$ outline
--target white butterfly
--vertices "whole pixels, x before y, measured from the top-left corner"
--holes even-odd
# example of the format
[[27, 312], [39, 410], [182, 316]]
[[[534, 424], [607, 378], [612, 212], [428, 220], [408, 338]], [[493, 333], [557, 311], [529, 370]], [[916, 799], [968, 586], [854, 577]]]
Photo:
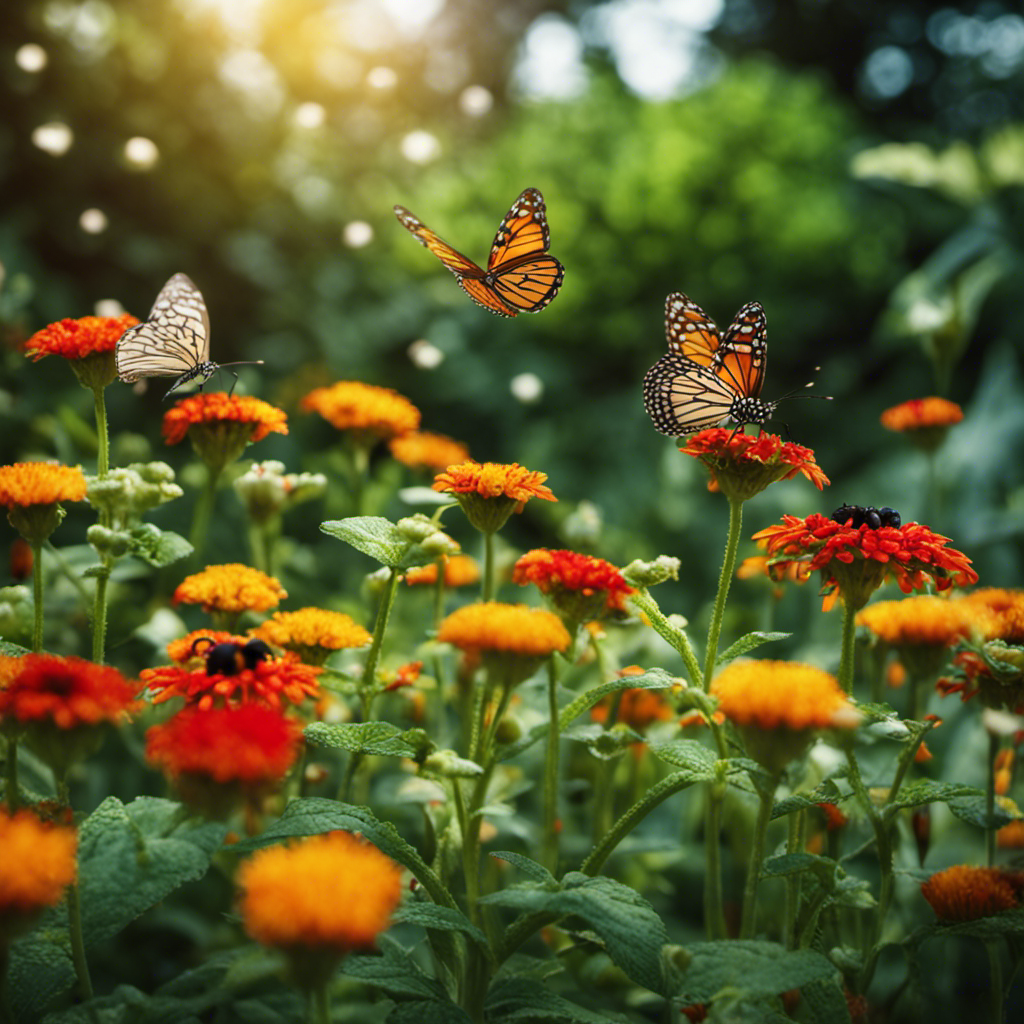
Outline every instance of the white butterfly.
[[[127, 330], [117, 342], [115, 360], [118, 376], [123, 382], [132, 383], [142, 378], [179, 376], [166, 395], [197, 379], [201, 388], [222, 366], [209, 359], [210, 324], [206, 306], [201, 293], [187, 275], [179, 273], [172, 276], [159, 293], [146, 321]], [[232, 362], [223, 366], [241, 365]]]

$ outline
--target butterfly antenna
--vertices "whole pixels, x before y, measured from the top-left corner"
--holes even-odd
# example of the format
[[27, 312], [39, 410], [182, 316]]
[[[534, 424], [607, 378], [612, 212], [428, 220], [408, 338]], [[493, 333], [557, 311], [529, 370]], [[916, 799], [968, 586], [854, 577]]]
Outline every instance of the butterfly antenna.
[[[237, 361], [229, 363], [218, 364], [218, 371], [222, 370], [229, 367], [239, 365], [264, 365], [264, 359], [252, 361]], [[238, 374], [233, 371], [229, 371], [235, 379], [229, 391], [229, 397], [233, 396], [234, 391], [239, 379]]]

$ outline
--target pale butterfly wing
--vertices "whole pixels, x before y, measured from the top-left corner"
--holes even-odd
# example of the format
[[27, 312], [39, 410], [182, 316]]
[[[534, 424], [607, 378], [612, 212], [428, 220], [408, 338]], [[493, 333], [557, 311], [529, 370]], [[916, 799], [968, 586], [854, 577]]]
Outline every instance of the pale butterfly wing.
[[126, 331], [117, 343], [115, 359], [118, 376], [124, 382], [131, 383], [145, 377], [182, 376], [175, 388], [199, 376], [208, 377], [215, 368], [209, 361], [210, 324], [204, 300], [198, 289], [187, 275], [178, 272], [167, 282], [158, 295], [146, 321]]

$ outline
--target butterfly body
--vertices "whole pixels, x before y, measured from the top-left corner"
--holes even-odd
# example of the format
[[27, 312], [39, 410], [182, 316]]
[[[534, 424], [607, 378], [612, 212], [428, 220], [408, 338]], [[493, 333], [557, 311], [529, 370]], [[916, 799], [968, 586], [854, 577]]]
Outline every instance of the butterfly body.
[[547, 253], [550, 237], [544, 201], [538, 190], [529, 188], [521, 193], [499, 226], [488, 257], [486, 269], [480, 267], [442, 239], [406, 208], [395, 205], [394, 210], [399, 221], [454, 274], [459, 286], [479, 305], [497, 315], [513, 318], [521, 312], [537, 312], [548, 304], [558, 292], [564, 276], [564, 269], [557, 259]]
[[119, 379], [127, 383], [150, 377], [178, 377], [166, 395], [198, 379], [200, 388], [223, 366], [209, 359], [210, 325], [206, 306], [201, 293], [187, 275], [179, 273], [170, 278], [158, 295], [146, 321], [126, 331], [118, 341], [115, 352], [115, 362]]
[[675, 437], [716, 426], [730, 419], [739, 426], [749, 423], [762, 427], [773, 415], [777, 403], [759, 399], [767, 362], [767, 336], [766, 317], [760, 304], [752, 301], [742, 307], [724, 335], [698, 305], [681, 293], [673, 293], [666, 298], [666, 333], [669, 350], [646, 374], [644, 380], [644, 400], [647, 411], [659, 432]]

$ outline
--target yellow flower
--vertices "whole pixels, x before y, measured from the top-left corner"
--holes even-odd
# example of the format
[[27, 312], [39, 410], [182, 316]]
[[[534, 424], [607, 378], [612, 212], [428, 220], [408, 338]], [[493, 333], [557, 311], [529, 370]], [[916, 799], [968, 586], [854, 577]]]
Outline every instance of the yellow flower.
[[446, 617], [441, 623], [437, 638], [440, 642], [447, 642], [464, 650], [501, 652], [536, 657], [545, 657], [556, 651], [564, 651], [569, 645], [571, 639], [560, 619], [550, 612], [525, 606], [488, 602], [463, 607]]
[[1024, 882], [1024, 874], [1004, 872], [997, 868], [957, 865], [936, 873], [922, 885], [922, 894], [932, 907], [940, 921], [952, 923], [974, 920], [1017, 907]]
[[56, 904], [76, 876], [76, 835], [73, 829], [61, 826], [46, 824], [29, 811], [20, 811], [11, 816], [0, 808], [0, 848], [3, 852], [0, 862], [0, 949], [4, 944], [5, 932], [39, 909]]
[[29, 462], [0, 466], [0, 504], [8, 507], [8, 521], [32, 545], [40, 544], [53, 533], [64, 517], [58, 503], [84, 500], [86, 496], [86, 484], [84, 475], [79, 467], [68, 467], [49, 462]]
[[293, 611], [275, 612], [271, 618], [252, 630], [250, 634], [278, 647], [296, 652], [304, 661], [314, 664], [322, 664], [333, 651], [363, 646], [371, 641], [371, 634], [346, 614], [311, 607]]
[[375, 847], [350, 833], [337, 831], [258, 851], [239, 868], [238, 881], [241, 889], [240, 910], [246, 932], [259, 943], [289, 952], [292, 970], [299, 984], [312, 988], [330, 976], [339, 959], [352, 950], [371, 949], [378, 934], [385, 929], [402, 895], [401, 868]]
[[210, 566], [200, 572], [186, 577], [175, 591], [172, 599], [173, 603], [201, 604], [205, 612], [219, 612], [235, 615], [245, 611], [266, 611], [277, 606], [281, 600], [287, 597], [287, 593], [275, 578], [257, 570], [241, 564], [229, 564]]
[[964, 600], [948, 600], [933, 596], [916, 596], [899, 600], [875, 602], [857, 613], [855, 623], [866, 628], [881, 640], [893, 646], [915, 645], [948, 646], [966, 637], [991, 638], [999, 620], [981, 604], [972, 607]]
[[389, 446], [392, 456], [398, 461], [411, 468], [424, 468], [439, 472], [451, 465], [465, 462], [470, 459], [470, 454], [467, 446], [444, 435], [423, 431], [410, 433], [390, 439]]
[[550, 501], [557, 500], [549, 488], [544, 485], [546, 474], [528, 470], [517, 464], [479, 463], [468, 461], [457, 465], [449, 465], [446, 471], [437, 475], [432, 486], [435, 491], [453, 493], [474, 527], [484, 533], [493, 533], [501, 528], [513, 512], [521, 512], [527, 501], [534, 497]]
[[979, 605], [992, 611], [997, 617], [998, 623], [993, 637], [1014, 644], [1024, 644], [1024, 591], [998, 588], [981, 588], [963, 596], [962, 602]]
[[[446, 587], [459, 587], [477, 583], [480, 578], [479, 566], [476, 560], [470, 556], [458, 554], [444, 558], [444, 583]], [[431, 585], [437, 582], [438, 571], [437, 562], [429, 565], [413, 568], [407, 571], [405, 578], [406, 583], [412, 585]]]
[[407, 399], [393, 390], [354, 381], [340, 381], [328, 387], [316, 388], [302, 399], [300, 405], [303, 410], [317, 412], [336, 429], [354, 431], [373, 440], [390, 439], [416, 430], [419, 426], [421, 415], [418, 409]]

